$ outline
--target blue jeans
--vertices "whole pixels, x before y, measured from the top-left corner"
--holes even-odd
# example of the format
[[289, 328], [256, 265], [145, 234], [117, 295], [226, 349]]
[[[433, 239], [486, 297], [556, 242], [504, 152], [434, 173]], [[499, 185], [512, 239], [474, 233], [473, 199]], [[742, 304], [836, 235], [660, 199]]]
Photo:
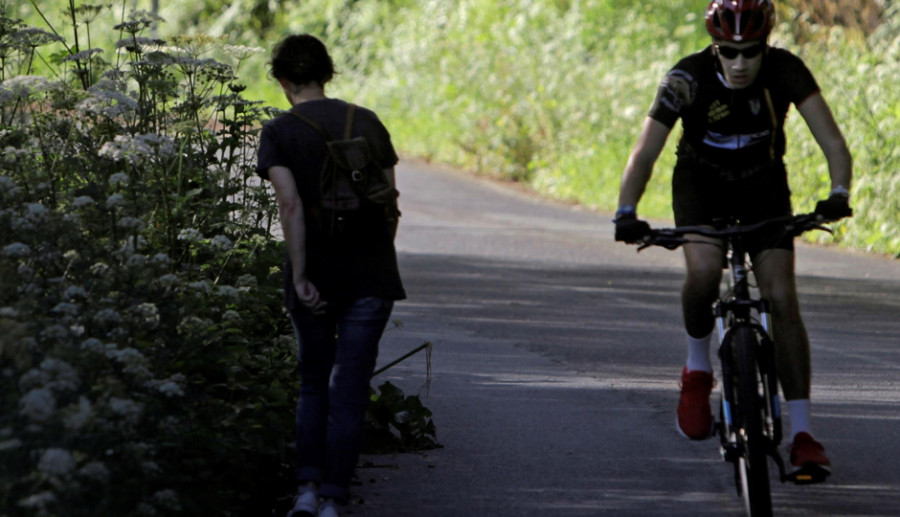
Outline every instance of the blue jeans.
[[358, 299], [346, 305], [331, 308], [323, 315], [315, 315], [305, 308], [293, 310], [290, 315], [298, 341], [299, 372], [301, 377], [299, 398], [296, 415], [296, 441], [298, 460], [296, 475], [298, 482], [313, 482], [319, 484], [319, 495], [345, 502], [349, 495], [349, 487], [360, 452], [364, 419], [369, 396], [370, 381], [375, 367], [379, 343], [393, 308], [393, 301], [380, 298], [370, 297]]

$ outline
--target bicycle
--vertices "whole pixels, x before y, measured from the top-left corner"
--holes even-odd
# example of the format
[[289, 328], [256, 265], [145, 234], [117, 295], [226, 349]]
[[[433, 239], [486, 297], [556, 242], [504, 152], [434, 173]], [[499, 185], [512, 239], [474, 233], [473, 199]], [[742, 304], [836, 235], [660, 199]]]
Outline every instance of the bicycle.
[[724, 460], [734, 465], [736, 490], [743, 499], [747, 514], [752, 517], [771, 517], [772, 511], [768, 458], [772, 458], [779, 470], [781, 483], [791, 481], [800, 484], [819, 482], [828, 476], [827, 472], [787, 472], [778, 448], [783, 437], [769, 305], [767, 300], [751, 296], [747, 255], [740, 237], [765, 229], [782, 228], [785, 233], [796, 236], [808, 230], [832, 231], [823, 225], [824, 219], [814, 213], [765, 220], [745, 227], [734, 222], [716, 227], [696, 226], [652, 230], [644, 240], [637, 242], [639, 251], [653, 245], [672, 250], [692, 241], [687, 236], [693, 234], [719, 239], [724, 243], [726, 268], [730, 270], [730, 288], [721, 295], [713, 305], [722, 371], [720, 414], [716, 426], [720, 441], [720, 449]]

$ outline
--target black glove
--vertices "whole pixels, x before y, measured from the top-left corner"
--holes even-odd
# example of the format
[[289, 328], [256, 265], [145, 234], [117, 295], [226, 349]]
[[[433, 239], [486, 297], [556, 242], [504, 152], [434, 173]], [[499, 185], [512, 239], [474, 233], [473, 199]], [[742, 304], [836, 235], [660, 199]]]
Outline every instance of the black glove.
[[614, 221], [615, 225], [615, 240], [630, 243], [640, 242], [652, 232], [648, 223], [642, 220], [636, 218], [635, 214], [623, 214], [616, 217]]
[[836, 221], [846, 217], [852, 216], [853, 212], [849, 205], [849, 200], [848, 196], [841, 194], [832, 194], [828, 199], [819, 201], [816, 206], [815, 213], [828, 221]]

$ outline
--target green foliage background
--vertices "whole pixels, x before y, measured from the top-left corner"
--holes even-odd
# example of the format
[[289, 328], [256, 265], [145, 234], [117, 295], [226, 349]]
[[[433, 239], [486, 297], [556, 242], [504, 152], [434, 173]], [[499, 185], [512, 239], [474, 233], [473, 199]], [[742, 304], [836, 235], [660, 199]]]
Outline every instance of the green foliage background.
[[[254, 178], [252, 150], [260, 123], [274, 114], [266, 105], [287, 106], [266, 72], [267, 49], [288, 33], [311, 32], [326, 40], [341, 72], [329, 93], [373, 107], [384, 119], [404, 153], [466, 167], [488, 175], [525, 183], [550, 196], [607, 211], [614, 209], [619, 176], [662, 74], [681, 56], [707, 44], [701, 14], [707, 0], [646, 3], [620, 0], [306, 0], [205, 0], [189, 3], [159, 0], [164, 25], [133, 9], [151, 9], [150, 0], [124, 0], [100, 10], [70, 0], [0, 1], [0, 515], [57, 515], [60, 508], [76, 508], [69, 515], [256, 515], [263, 507], [287, 503], [294, 379], [292, 333], [281, 310], [278, 268], [283, 252], [272, 231], [275, 209], [268, 191]], [[898, 151], [894, 144], [900, 130], [900, 6], [879, 11], [874, 1], [791, 0], [782, 4], [774, 42], [802, 55], [819, 79], [856, 158], [855, 219], [838, 227], [840, 244], [892, 255], [900, 254]], [[387, 384], [375, 394], [368, 422], [381, 445], [397, 435], [406, 447], [436, 446], [429, 411]], [[789, 119], [789, 166], [797, 210], [809, 210], [829, 189], [824, 159], [796, 114]], [[673, 138], [639, 209], [644, 216], [668, 217]], [[826, 15], [826, 4], [858, 16]], [[75, 21], [64, 11], [78, 6]]]
[[[400, 149], [407, 154], [468, 168], [485, 174], [525, 182], [546, 195], [606, 211], [614, 210], [620, 174], [663, 73], [681, 56], [700, 49], [708, 42], [701, 22], [706, 0], [647, 2], [616, 0], [304, 0], [205, 0], [186, 4], [160, 0], [160, 14], [168, 21], [166, 30], [226, 35], [231, 43], [261, 47], [267, 51], [246, 61], [242, 76], [250, 87], [246, 95], [282, 106], [279, 90], [266, 77], [265, 60], [273, 43], [290, 32], [311, 32], [327, 42], [341, 73], [328, 92], [371, 106], [385, 119]], [[786, 0], [778, 4], [780, 22], [772, 41], [801, 55], [818, 78], [855, 156], [857, 178], [852, 191], [856, 218], [838, 227], [837, 237], [817, 237], [860, 249], [895, 255], [900, 253], [900, 181], [895, 173], [899, 156], [893, 144], [900, 129], [898, 42], [900, 23], [895, 5], [884, 12], [876, 1]], [[789, 118], [789, 163], [796, 210], [809, 210], [828, 190], [826, 162], [797, 114]], [[669, 184], [673, 156], [670, 147], [660, 161], [639, 211], [647, 217], [670, 217]], [[133, 0], [128, 4], [149, 10], [149, 0]]]

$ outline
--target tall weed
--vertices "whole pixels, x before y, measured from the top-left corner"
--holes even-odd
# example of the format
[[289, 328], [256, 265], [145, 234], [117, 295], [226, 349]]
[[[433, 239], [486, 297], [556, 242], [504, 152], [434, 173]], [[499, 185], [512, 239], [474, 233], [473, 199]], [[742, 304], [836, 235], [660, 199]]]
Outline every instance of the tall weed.
[[[0, 16], [0, 47], [3, 51], [0, 91], [0, 400], [0, 515], [181, 515], [253, 513], [287, 491], [294, 386], [293, 335], [283, 315], [278, 270], [284, 249], [271, 234], [276, 207], [254, 174], [252, 153], [259, 123], [271, 112], [244, 98], [231, 66], [205, 57], [203, 51], [215, 42], [201, 37], [178, 38], [169, 42], [143, 35], [159, 21], [141, 12], [116, 24], [121, 37], [112, 53], [70, 41], [61, 52], [62, 37]], [[39, 67], [50, 75], [22, 75]]]

